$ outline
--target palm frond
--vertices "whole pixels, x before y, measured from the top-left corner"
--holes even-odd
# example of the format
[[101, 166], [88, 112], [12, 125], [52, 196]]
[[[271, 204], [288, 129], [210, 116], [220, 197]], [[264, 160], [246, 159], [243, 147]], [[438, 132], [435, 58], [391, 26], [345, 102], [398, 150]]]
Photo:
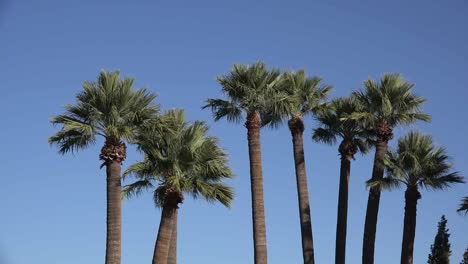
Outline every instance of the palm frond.
[[391, 128], [401, 125], [407, 125], [415, 122], [418, 120], [429, 122], [430, 116], [421, 112], [420, 108], [425, 101], [425, 99], [414, 94], [413, 92], [414, 84], [408, 82], [403, 79], [401, 75], [397, 74], [384, 74], [379, 81], [369, 79], [365, 81], [363, 89], [353, 92], [353, 97], [363, 106], [362, 110], [342, 118], [356, 120], [361, 122], [367, 127], [376, 127], [379, 122], [387, 122]]
[[138, 196], [145, 190], [147, 190], [153, 187], [152, 183], [148, 180], [146, 179], [144, 180], [140, 180], [128, 185], [124, 186], [124, 187], [122, 191], [122, 198], [127, 199]]
[[152, 120], [157, 119], [159, 111], [159, 106], [152, 103], [157, 96], [149, 92], [145, 89], [134, 90], [133, 85], [133, 79], [127, 78], [121, 80], [119, 72], [109, 72], [101, 71], [96, 82], [87, 81], [83, 83], [83, 90], [77, 94], [75, 105], [65, 105], [65, 113], [52, 118], [51, 122], [56, 125], [62, 125], [61, 130], [49, 138], [49, 143], [59, 146], [59, 152], [62, 153], [72, 152], [87, 147], [94, 142], [96, 136], [101, 136], [118, 140], [131, 141], [135, 135], [137, 128]]
[[270, 100], [274, 94], [275, 87], [280, 83], [280, 74], [278, 69], [268, 69], [265, 64], [260, 61], [252, 65], [243, 65], [235, 64], [232, 70], [226, 75], [218, 77], [217, 80], [221, 86], [223, 92], [227, 99], [208, 99], [206, 105], [202, 108], [211, 108], [215, 122], [225, 117], [228, 121], [235, 122], [239, 122], [242, 117], [242, 113], [247, 113], [254, 112], [263, 113], [268, 111], [270, 104]]
[[443, 190], [448, 188], [457, 183], [464, 183], [463, 177], [457, 172], [452, 171], [453, 164], [450, 162], [450, 158], [446, 153], [445, 148], [434, 146], [432, 137], [428, 135], [424, 135], [414, 131], [412, 131], [398, 140], [398, 147], [396, 151], [389, 151], [385, 161], [386, 169], [388, 175], [402, 179], [405, 184], [414, 186], [418, 185], [426, 189], [439, 190]]
[[206, 101], [206, 105], [202, 107], [202, 109], [209, 108], [211, 109], [215, 121], [219, 121], [220, 119], [225, 118], [230, 122], [237, 123], [239, 123], [242, 117], [242, 111], [240, 107], [238, 106], [233, 102], [228, 101], [220, 99], [209, 99]]
[[330, 129], [319, 127], [320, 128], [315, 128], [313, 131], [312, 139], [315, 141], [320, 142], [331, 145], [336, 143], [337, 139], [336, 138], [337, 135]]
[[264, 125], [267, 125], [273, 128], [276, 128], [280, 126], [284, 120], [290, 119], [296, 117], [300, 117], [311, 114], [316, 115], [323, 110], [326, 106], [325, 102], [332, 87], [328, 85], [322, 84], [322, 79], [318, 77], [308, 77], [303, 69], [296, 72], [287, 72], [283, 74], [271, 91], [268, 97], [266, 98], [267, 102], [266, 112], [264, 114]]
[[420, 184], [424, 187], [428, 189], [437, 190], [445, 190], [452, 186], [453, 184], [458, 183], [465, 183], [464, 178], [457, 172], [453, 172], [446, 175], [435, 177], [425, 177], [421, 179]]
[[467, 213], [468, 215], [468, 196], [466, 197], [464, 197], [461, 202], [459, 208], [458, 207], [457, 212], [461, 213], [464, 212], [466, 216]]
[[336, 138], [339, 137], [348, 142], [350, 142], [354, 145], [354, 149], [362, 153], [367, 153], [371, 146], [371, 142], [373, 141], [373, 136], [363, 122], [349, 117], [359, 112], [363, 108], [354, 97], [343, 97], [332, 100], [316, 117], [320, 128], [314, 129], [313, 140], [328, 144], [332, 144], [336, 143]]
[[376, 187], [382, 190], [389, 190], [389, 191], [400, 188], [402, 184], [403, 183], [399, 180], [395, 178], [391, 177], [384, 177], [381, 179], [371, 179], [367, 181], [366, 182], [367, 187], [372, 188]]
[[125, 172], [123, 176], [133, 175], [140, 181], [144, 180], [158, 183], [153, 195], [156, 206], [163, 206], [167, 189], [171, 189], [182, 194], [188, 193], [197, 198], [203, 198], [209, 201], [218, 201], [228, 206], [232, 198], [232, 190], [222, 182], [234, 176], [228, 165], [228, 155], [220, 147], [217, 138], [208, 136], [208, 128], [205, 122], [197, 121], [189, 123], [185, 119], [183, 111], [175, 110], [164, 114], [161, 118], [167, 128], [170, 128], [170, 133], [163, 134], [144, 129], [139, 132], [136, 142], [145, 155], [144, 161], [131, 165]]

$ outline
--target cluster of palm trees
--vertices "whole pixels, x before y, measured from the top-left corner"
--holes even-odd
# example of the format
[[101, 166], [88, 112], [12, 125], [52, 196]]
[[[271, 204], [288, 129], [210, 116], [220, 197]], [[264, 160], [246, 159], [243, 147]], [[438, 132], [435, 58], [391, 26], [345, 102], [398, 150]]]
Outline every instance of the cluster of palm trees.
[[[413, 131], [398, 140], [398, 146], [394, 151], [388, 147], [395, 128], [421, 121], [430, 121], [430, 117], [419, 110], [425, 100], [413, 93], [413, 85], [397, 74], [386, 74], [379, 80], [366, 80], [361, 90], [352, 92], [351, 96], [328, 100], [332, 87], [323, 83], [322, 78], [306, 76], [305, 71], [287, 72], [267, 68], [265, 64], [259, 62], [252, 65], [235, 65], [229, 74], [217, 78], [225, 98], [207, 100], [204, 108], [211, 109], [215, 122], [224, 119], [236, 123], [243, 121], [246, 128], [250, 165], [254, 251], [255, 264], [267, 264], [267, 246], [260, 137], [261, 127], [276, 128], [287, 121], [292, 138], [298, 197], [299, 215], [304, 263], [315, 263], [311, 218], [303, 142], [305, 128], [304, 117], [311, 114], [319, 125], [312, 130], [312, 140], [332, 145], [339, 141], [338, 151], [341, 157], [335, 254], [335, 263], [345, 263], [348, 204], [348, 191], [351, 163], [357, 153], [367, 153], [375, 146], [375, 155], [372, 176], [368, 182], [369, 192], [363, 242], [362, 262], [366, 264], [374, 263], [374, 249], [381, 191], [405, 185], [405, 208], [401, 263], [412, 263], [416, 223], [416, 208], [421, 188], [444, 189], [456, 183], [464, 183], [463, 179], [452, 167], [445, 149], [434, 145], [431, 137]], [[217, 138], [208, 136], [206, 123], [200, 121], [190, 122], [186, 121], [182, 110], [171, 110], [161, 115], [158, 105], [154, 103], [155, 95], [144, 89], [134, 90], [132, 79], [121, 79], [119, 73], [102, 71], [96, 82], [85, 82], [75, 105], [67, 105], [65, 114], [54, 117], [52, 123], [61, 125], [61, 130], [50, 138], [49, 142], [58, 146], [62, 154], [85, 148], [96, 142], [98, 135], [105, 140], [99, 157], [106, 168], [107, 180], [107, 233], [106, 264], [119, 264], [121, 251], [121, 199], [139, 195], [146, 190], [152, 191], [155, 204], [162, 209], [161, 218], [153, 256], [153, 264], [176, 263], [177, 241], [177, 211], [185, 195], [219, 202], [229, 208], [235, 192], [223, 181], [234, 176], [227, 163], [228, 156], [219, 146]], [[143, 160], [130, 166], [121, 175], [121, 165], [126, 157], [126, 143], [135, 144], [144, 155]], [[122, 179], [133, 175], [136, 181], [122, 188]]]

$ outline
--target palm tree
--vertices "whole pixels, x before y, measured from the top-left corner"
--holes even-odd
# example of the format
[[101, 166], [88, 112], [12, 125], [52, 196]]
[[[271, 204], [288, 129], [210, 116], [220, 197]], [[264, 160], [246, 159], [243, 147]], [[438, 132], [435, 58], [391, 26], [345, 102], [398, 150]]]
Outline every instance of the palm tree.
[[140, 149], [146, 154], [144, 160], [129, 167], [124, 174], [126, 176], [130, 174], [134, 175], [138, 180], [124, 188], [124, 197], [130, 197], [140, 194], [143, 190], [152, 189], [155, 205], [162, 208], [161, 219], [153, 257], [153, 263], [163, 264], [168, 263], [169, 251], [176, 250], [177, 238], [172, 234], [176, 234], [178, 209], [184, 198], [184, 194], [190, 195], [194, 198], [202, 198], [211, 202], [219, 202], [229, 208], [234, 195], [232, 188], [224, 184], [223, 180], [234, 176], [227, 164], [227, 155], [218, 144], [218, 138], [207, 136], [208, 127], [203, 123], [199, 121], [189, 124], [185, 121], [184, 112], [180, 110], [170, 110], [161, 119], [173, 132], [162, 135], [156, 130], [148, 129], [140, 134], [136, 140]]
[[327, 85], [322, 85], [322, 79], [318, 77], [308, 78], [303, 69], [295, 73], [291, 72], [283, 74], [281, 82], [277, 87], [277, 94], [273, 97], [269, 108], [270, 112], [266, 113], [262, 119], [264, 125], [268, 125], [275, 128], [279, 126], [283, 121], [288, 120], [288, 124], [292, 137], [298, 197], [303, 257], [304, 263], [310, 264], [315, 263], [310, 209], [304, 154], [303, 139], [304, 126], [303, 117], [310, 114], [315, 114], [324, 107], [324, 101], [332, 87]]
[[254, 255], [256, 264], [267, 264], [266, 228], [265, 221], [262, 168], [260, 138], [261, 119], [260, 115], [265, 112], [273, 89], [279, 78], [280, 73], [277, 69], [268, 70], [264, 63], [259, 62], [252, 65], [235, 65], [229, 74], [218, 78], [217, 81], [222, 87], [222, 91], [228, 100], [218, 99], [208, 99], [206, 105], [202, 108], [211, 108], [215, 121], [225, 118], [230, 122], [239, 123], [244, 117], [246, 120], [245, 125], [247, 131], [250, 165], [253, 225], [254, 245]]
[[317, 118], [320, 124], [319, 128], [314, 129], [313, 140], [331, 145], [336, 143], [338, 137], [342, 140], [338, 148], [341, 158], [341, 160], [337, 220], [335, 258], [335, 263], [340, 264], [344, 264], [346, 255], [346, 244], [347, 222], [348, 203], [349, 181], [351, 166], [351, 162], [357, 152], [366, 153], [370, 146], [370, 135], [360, 122], [353, 120], [343, 120], [343, 117], [350, 115], [361, 110], [362, 106], [352, 97], [340, 98], [333, 100], [330, 104], [330, 111], [322, 112]]
[[457, 212], [461, 213], [464, 212], [465, 214], [465, 216], [468, 212], [468, 196], [463, 198], [457, 211]]
[[[399, 74], [385, 74], [379, 82], [370, 79], [364, 82], [364, 89], [353, 93], [353, 94], [364, 108], [362, 112], [355, 113], [344, 119], [352, 119], [363, 123], [364, 126], [370, 128], [376, 136], [374, 164], [373, 165], [372, 180], [382, 179], [384, 171], [383, 160], [387, 151], [389, 141], [393, 136], [393, 129], [398, 126], [411, 124], [418, 120], [429, 122], [431, 117], [420, 112], [420, 106], [425, 102], [424, 98], [419, 97], [412, 93], [412, 89], [415, 85], [405, 81]], [[374, 257], [375, 239], [380, 199], [380, 189], [376, 188], [370, 188], [367, 207], [364, 231], [362, 260], [363, 264], [374, 264]]]
[[417, 203], [421, 196], [419, 189], [422, 188], [434, 190], [444, 190], [456, 183], [463, 183], [463, 177], [457, 172], [452, 172], [452, 165], [449, 161], [445, 148], [441, 147], [435, 147], [431, 136], [420, 134], [416, 132], [411, 132], [398, 141], [398, 146], [396, 151], [388, 151], [385, 161], [387, 169], [387, 176], [381, 179], [370, 180], [368, 183], [370, 187], [389, 190], [400, 187], [402, 185], [406, 186], [405, 197], [405, 209], [401, 259], [401, 263], [408, 264], [413, 263], [413, 252], [415, 235]]
[[106, 166], [107, 184], [107, 226], [106, 249], [106, 264], [119, 264], [121, 259], [121, 165], [126, 157], [126, 147], [125, 142], [133, 139], [138, 126], [155, 121], [160, 108], [152, 103], [156, 96], [145, 89], [133, 90], [133, 79], [127, 78], [121, 81], [119, 72], [101, 72], [96, 82], [84, 82], [83, 87], [84, 91], [80, 92], [76, 97], [76, 105], [65, 105], [66, 112], [51, 119], [51, 123], [62, 125], [61, 130], [49, 138], [49, 143], [59, 146], [59, 153], [63, 154], [87, 148], [95, 143], [98, 136], [102, 137], [106, 140], [99, 156], [103, 162], [102, 166]]

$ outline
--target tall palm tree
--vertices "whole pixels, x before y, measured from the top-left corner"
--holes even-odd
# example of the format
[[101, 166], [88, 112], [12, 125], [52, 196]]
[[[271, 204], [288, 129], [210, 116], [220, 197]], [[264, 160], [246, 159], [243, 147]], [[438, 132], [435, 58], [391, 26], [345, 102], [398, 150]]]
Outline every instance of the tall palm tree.
[[461, 213], [464, 212], [465, 214], [465, 216], [468, 212], [468, 196], [466, 197], [464, 197], [461, 202], [459, 208], [458, 207], [457, 212]]
[[278, 82], [280, 74], [277, 69], [268, 70], [265, 64], [259, 62], [252, 65], [235, 65], [229, 74], [218, 78], [217, 81], [222, 86], [222, 90], [227, 99], [208, 99], [206, 105], [202, 108], [211, 108], [215, 121], [225, 118], [230, 122], [239, 123], [244, 117], [247, 131], [250, 164], [252, 207], [253, 228], [254, 242], [254, 255], [256, 264], [267, 264], [267, 259], [266, 228], [265, 221], [262, 168], [260, 138], [261, 119], [260, 115], [265, 112], [275, 85]]
[[272, 127], [278, 127], [283, 121], [288, 120], [288, 124], [292, 137], [298, 197], [300, 223], [301, 231], [303, 258], [305, 264], [315, 264], [310, 207], [304, 155], [303, 138], [304, 126], [303, 117], [310, 114], [315, 115], [324, 107], [327, 96], [332, 87], [327, 85], [322, 85], [322, 79], [318, 77], [307, 78], [304, 69], [297, 72], [289, 72], [282, 75], [281, 81], [277, 87], [275, 96], [271, 97], [273, 99], [269, 108], [270, 111], [265, 114], [262, 119], [263, 123]]
[[322, 112], [317, 118], [321, 127], [314, 129], [313, 140], [331, 145], [336, 143], [338, 137], [341, 141], [338, 149], [341, 159], [337, 219], [335, 255], [335, 263], [340, 264], [344, 264], [346, 255], [346, 241], [347, 225], [348, 203], [349, 182], [351, 166], [351, 162], [357, 152], [366, 153], [370, 146], [371, 139], [369, 133], [362, 125], [362, 123], [354, 120], [343, 120], [343, 117], [350, 115], [361, 110], [362, 106], [353, 97], [341, 98], [333, 100], [330, 104], [330, 111]]
[[[399, 74], [385, 74], [378, 82], [371, 79], [364, 82], [364, 89], [353, 93], [353, 94], [364, 108], [362, 112], [355, 113], [344, 119], [352, 119], [362, 122], [364, 126], [368, 127], [372, 130], [376, 137], [375, 149], [376, 147], [372, 176], [373, 180], [382, 179], [384, 171], [383, 160], [387, 151], [389, 141], [393, 136], [393, 129], [398, 126], [411, 124], [418, 120], [429, 122], [431, 117], [420, 112], [420, 106], [425, 102], [424, 98], [419, 97], [412, 93], [414, 85], [406, 81]], [[362, 260], [363, 264], [374, 264], [374, 257], [375, 239], [381, 191], [377, 188], [370, 188], [367, 207], [364, 231]]]
[[457, 172], [452, 172], [452, 165], [444, 147], [435, 147], [431, 136], [419, 134], [418, 132], [411, 132], [398, 140], [398, 146], [396, 151], [388, 151], [385, 162], [387, 169], [387, 177], [367, 181], [370, 187], [382, 189], [392, 189], [400, 187], [402, 185], [406, 186], [405, 197], [405, 208], [401, 260], [402, 264], [413, 264], [413, 252], [415, 235], [417, 203], [421, 196], [419, 189], [422, 188], [434, 190], [444, 190], [456, 183], [463, 183], [463, 177]]
[[219, 202], [229, 208], [234, 195], [232, 188], [224, 184], [223, 180], [234, 176], [227, 164], [227, 155], [218, 144], [218, 138], [207, 136], [208, 127], [203, 123], [199, 121], [189, 124], [185, 121], [183, 110], [170, 110], [162, 118], [165, 124], [173, 131], [162, 135], [157, 131], [150, 129], [142, 132], [135, 141], [145, 154], [144, 160], [129, 167], [124, 174], [125, 176], [131, 174], [136, 175], [137, 181], [124, 187], [124, 196], [129, 197], [140, 194], [143, 190], [152, 189], [155, 205], [162, 208], [162, 213], [152, 263], [166, 264], [170, 255], [170, 250], [176, 251], [177, 239], [176, 235], [178, 208], [184, 199], [184, 194], [188, 194], [195, 198], [202, 198], [211, 202]]
[[80, 92], [76, 97], [76, 105], [65, 105], [65, 113], [52, 118], [51, 122], [62, 126], [61, 130], [49, 138], [49, 143], [59, 146], [59, 153], [64, 154], [86, 148], [95, 143], [98, 136], [102, 137], [106, 140], [99, 156], [103, 162], [102, 166], [106, 166], [107, 184], [107, 226], [106, 249], [106, 264], [119, 264], [121, 259], [121, 165], [126, 157], [126, 141], [133, 140], [137, 127], [155, 121], [160, 108], [152, 103], [156, 96], [145, 89], [133, 90], [133, 79], [127, 78], [121, 81], [119, 72], [101, 72], [96, 82], [84, 82], [83, 87], [84, 91]]

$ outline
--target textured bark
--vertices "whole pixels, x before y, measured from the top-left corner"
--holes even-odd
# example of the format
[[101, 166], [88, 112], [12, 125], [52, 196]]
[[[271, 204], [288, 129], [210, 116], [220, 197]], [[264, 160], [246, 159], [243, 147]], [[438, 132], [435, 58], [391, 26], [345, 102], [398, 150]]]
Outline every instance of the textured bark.
[[[373, 188], [370, 188], [367, 206], [365, 222], [363, 242], [362, 264], [373, 264], [374, 262], [375, 239], [376, 235], [377, 224], [381, 191], [377, 186]], [[372, 175], [372, 179], [382, 179], [384, 171], [383, 161], [388, 147], [388, 141], [392, 136], [391, 130], [385, 122], [382, 122], [377, 128], [378, 138], [377, 142]]]
[[178, 215], [178, 209], [176, 209], [174, 217], [174, 220], [172, 230], [171, 242], [169, 250], [168, 263], [169, 264], [176, 264], [177, 262], [177, 235]]
[[176, 209], [171, 206], [165, 205], [162, 210], [161, 219], [159, 227], [158, 234], [155, 246], [153, 258], [152, 263], [155, 264], [168, 264], [169, 249], [171, 244], [172, 230], [175, 213]]
[[349, 182], [351, 165], [351, 161], [356, 153], [356, 148], [350, 141], [345, 140], [344, 139], [340, 145], [339, 150], [341, 157], [339, 192], [337, 214], [337, 221], [335, 253], [335, 264], [344, 264], [346, 256], [346, 247], [347, 225], [348, 204]]
[[155, 245], [154, 253], [152, 263], [155, 264], [168, 264], [169, 254], [170, 248], [172, 244], [172, 237], [174, 226], [177, 216], [178, 204], [183, 202], [183, 195], [172, 189], [167, 189], [165, 195], [165, 199], [161, 216], [157, 239]]
[[314, 253], [312, 229], [310, 207], [306, 173], [304, 153], [303, 142], [303, 137], [304, 125], [302, 119], [298, 117], [290, 119], [289, 126], [292, 136], [296, 178], [297, 186], [299, 210], [301, 232], [302, 246], [304, 264], [314, 264]]
[[121, 264], [121, 184], [121, 164], [126, 156], [126, 149], [125, 144], [117, 140], [106, 139], [106, 142], [101, 151], [100, 159], [103, 160], [106, 167], [107, 195], [107, 222], [106, 226], [107, 230], [106, 237], [106, 249], [105, 264]]
[[255, 264], [267, 264], [266, 226], [265, 221], [263, 185], [260, 136], [260, 130], [261, 124], [259, 115], [256, 111], [248, 114], [246, 123], [245, 125], [247, 129], [250, 165], [251, 185], [252, 207], [253, 228], [254, 242], [254, 252]]
[[405, 206], [404, 225], [402, 243], [401, 260], [401, 264], [413, 264], [413, 256], [415, 235], [416, 225], [417, 201], [422, 197], [415, 186], [409, 186], [405, 193]]

